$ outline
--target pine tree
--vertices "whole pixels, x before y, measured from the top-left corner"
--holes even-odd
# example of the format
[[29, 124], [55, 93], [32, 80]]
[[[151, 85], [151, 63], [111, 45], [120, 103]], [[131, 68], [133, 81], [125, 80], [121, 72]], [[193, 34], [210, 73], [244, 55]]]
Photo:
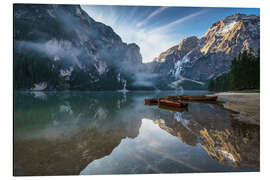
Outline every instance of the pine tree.
[[259, 89], [260, 85], [260, 60], [259, 51], [258, 52], [258, 56], [256, 56], [254, 52], [252, 49], [244, 51], [241, 53], [239, 53], [238, 57], [236, 57], [232, 60], [231, 67], [229, 73], [221, 75], [215, 79], [212, 79], [209, 83], [208, 89], [210, 90], [219, 91], [236, 90], [243, 89]]

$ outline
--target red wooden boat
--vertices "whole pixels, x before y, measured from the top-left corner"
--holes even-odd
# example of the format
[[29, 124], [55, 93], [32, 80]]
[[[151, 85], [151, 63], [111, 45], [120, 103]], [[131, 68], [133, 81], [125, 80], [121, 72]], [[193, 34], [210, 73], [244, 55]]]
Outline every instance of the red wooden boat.
[[183, 100], [192, 101], [215, 101], [217, 100], [217, 96], [205, 95], [182, 95], [184, 96], [180, 96], [180, 98], [183, 102]]
[[158, 103], [159, 107], [161, 105], [174, 107], [179, 108], [183, 108], [188, 106], [188, 103], [186, 103], [178, 101], [172, 101], [165, 99], [158, 99]]
[[158, 100], [156, 99], [145, 99], [145, 104], [148, 105], [156, 105], [158, 102]]

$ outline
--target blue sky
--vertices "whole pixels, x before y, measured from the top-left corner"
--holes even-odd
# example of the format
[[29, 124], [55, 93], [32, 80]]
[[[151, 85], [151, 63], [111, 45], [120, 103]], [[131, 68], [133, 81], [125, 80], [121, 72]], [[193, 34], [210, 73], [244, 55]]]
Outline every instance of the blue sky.
[[157, 57], [160, 53], [177, 44], [184, 38], [194, 35], [200, 38], [214, 22], [236, 13], [243, 13], [248, 15], [253, 14], [259, 15], [261, 11], [257, 8], [225, 8], [191, 7], [170, 7], [148, 6], [103, 6], [81, 5], [84, 10], [94, 19], [112, 27], [117, 34], [121, 37], [124, 42], [129, 43], [135, 43], [139, 45], [141, 49], [140, 50], [143, 58], [143, 62], [147, 62], [152, 61], [154, 57]]

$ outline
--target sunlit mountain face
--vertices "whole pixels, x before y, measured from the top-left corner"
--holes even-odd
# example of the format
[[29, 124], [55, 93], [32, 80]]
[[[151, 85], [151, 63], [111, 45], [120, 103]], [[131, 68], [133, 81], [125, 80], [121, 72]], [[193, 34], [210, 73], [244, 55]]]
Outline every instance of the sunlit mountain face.
[[168, 48], [179, 43], [184, 38], [194, 35], [200, 38], [214, 22], [236, 13], [252, 14], [259, 15], [259, 8], [218, 8], [196, 7], [170, 7], [148, 6], [105, 6], [81, 5], [82, 8], [94, 19], [107, 25], [112, 27], [115, 32], [121, 37], [124, 42], [138, 44], [143, 58], [143, 62], [150, 62], [162, 52]]

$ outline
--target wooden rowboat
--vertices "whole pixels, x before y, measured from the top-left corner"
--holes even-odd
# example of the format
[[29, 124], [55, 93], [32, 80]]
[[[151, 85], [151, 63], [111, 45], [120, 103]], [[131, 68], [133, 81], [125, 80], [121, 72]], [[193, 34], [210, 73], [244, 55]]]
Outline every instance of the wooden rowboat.
[[148, 105], [156, 105], [158, 102], [158, 100], [156, 99], [145, 99], [145, 104]]
[[188, 106], [188, 103], [181, 102], [177, 101], [172, 101], [165, 99], [158, 99], [158, 106], [162, 105], [165, 106], [169, 106], [179, 108], [183, 108]]
[[166, 96], [163, 98], [171, 101], [180, 101], [181, 100], [180, 96]]
[[182, 100], [193, 101], [215, 101], [217, 100], [217, 96], [203, 95], [187, 95], [185, 96], [180, 96], [181, 101]]

